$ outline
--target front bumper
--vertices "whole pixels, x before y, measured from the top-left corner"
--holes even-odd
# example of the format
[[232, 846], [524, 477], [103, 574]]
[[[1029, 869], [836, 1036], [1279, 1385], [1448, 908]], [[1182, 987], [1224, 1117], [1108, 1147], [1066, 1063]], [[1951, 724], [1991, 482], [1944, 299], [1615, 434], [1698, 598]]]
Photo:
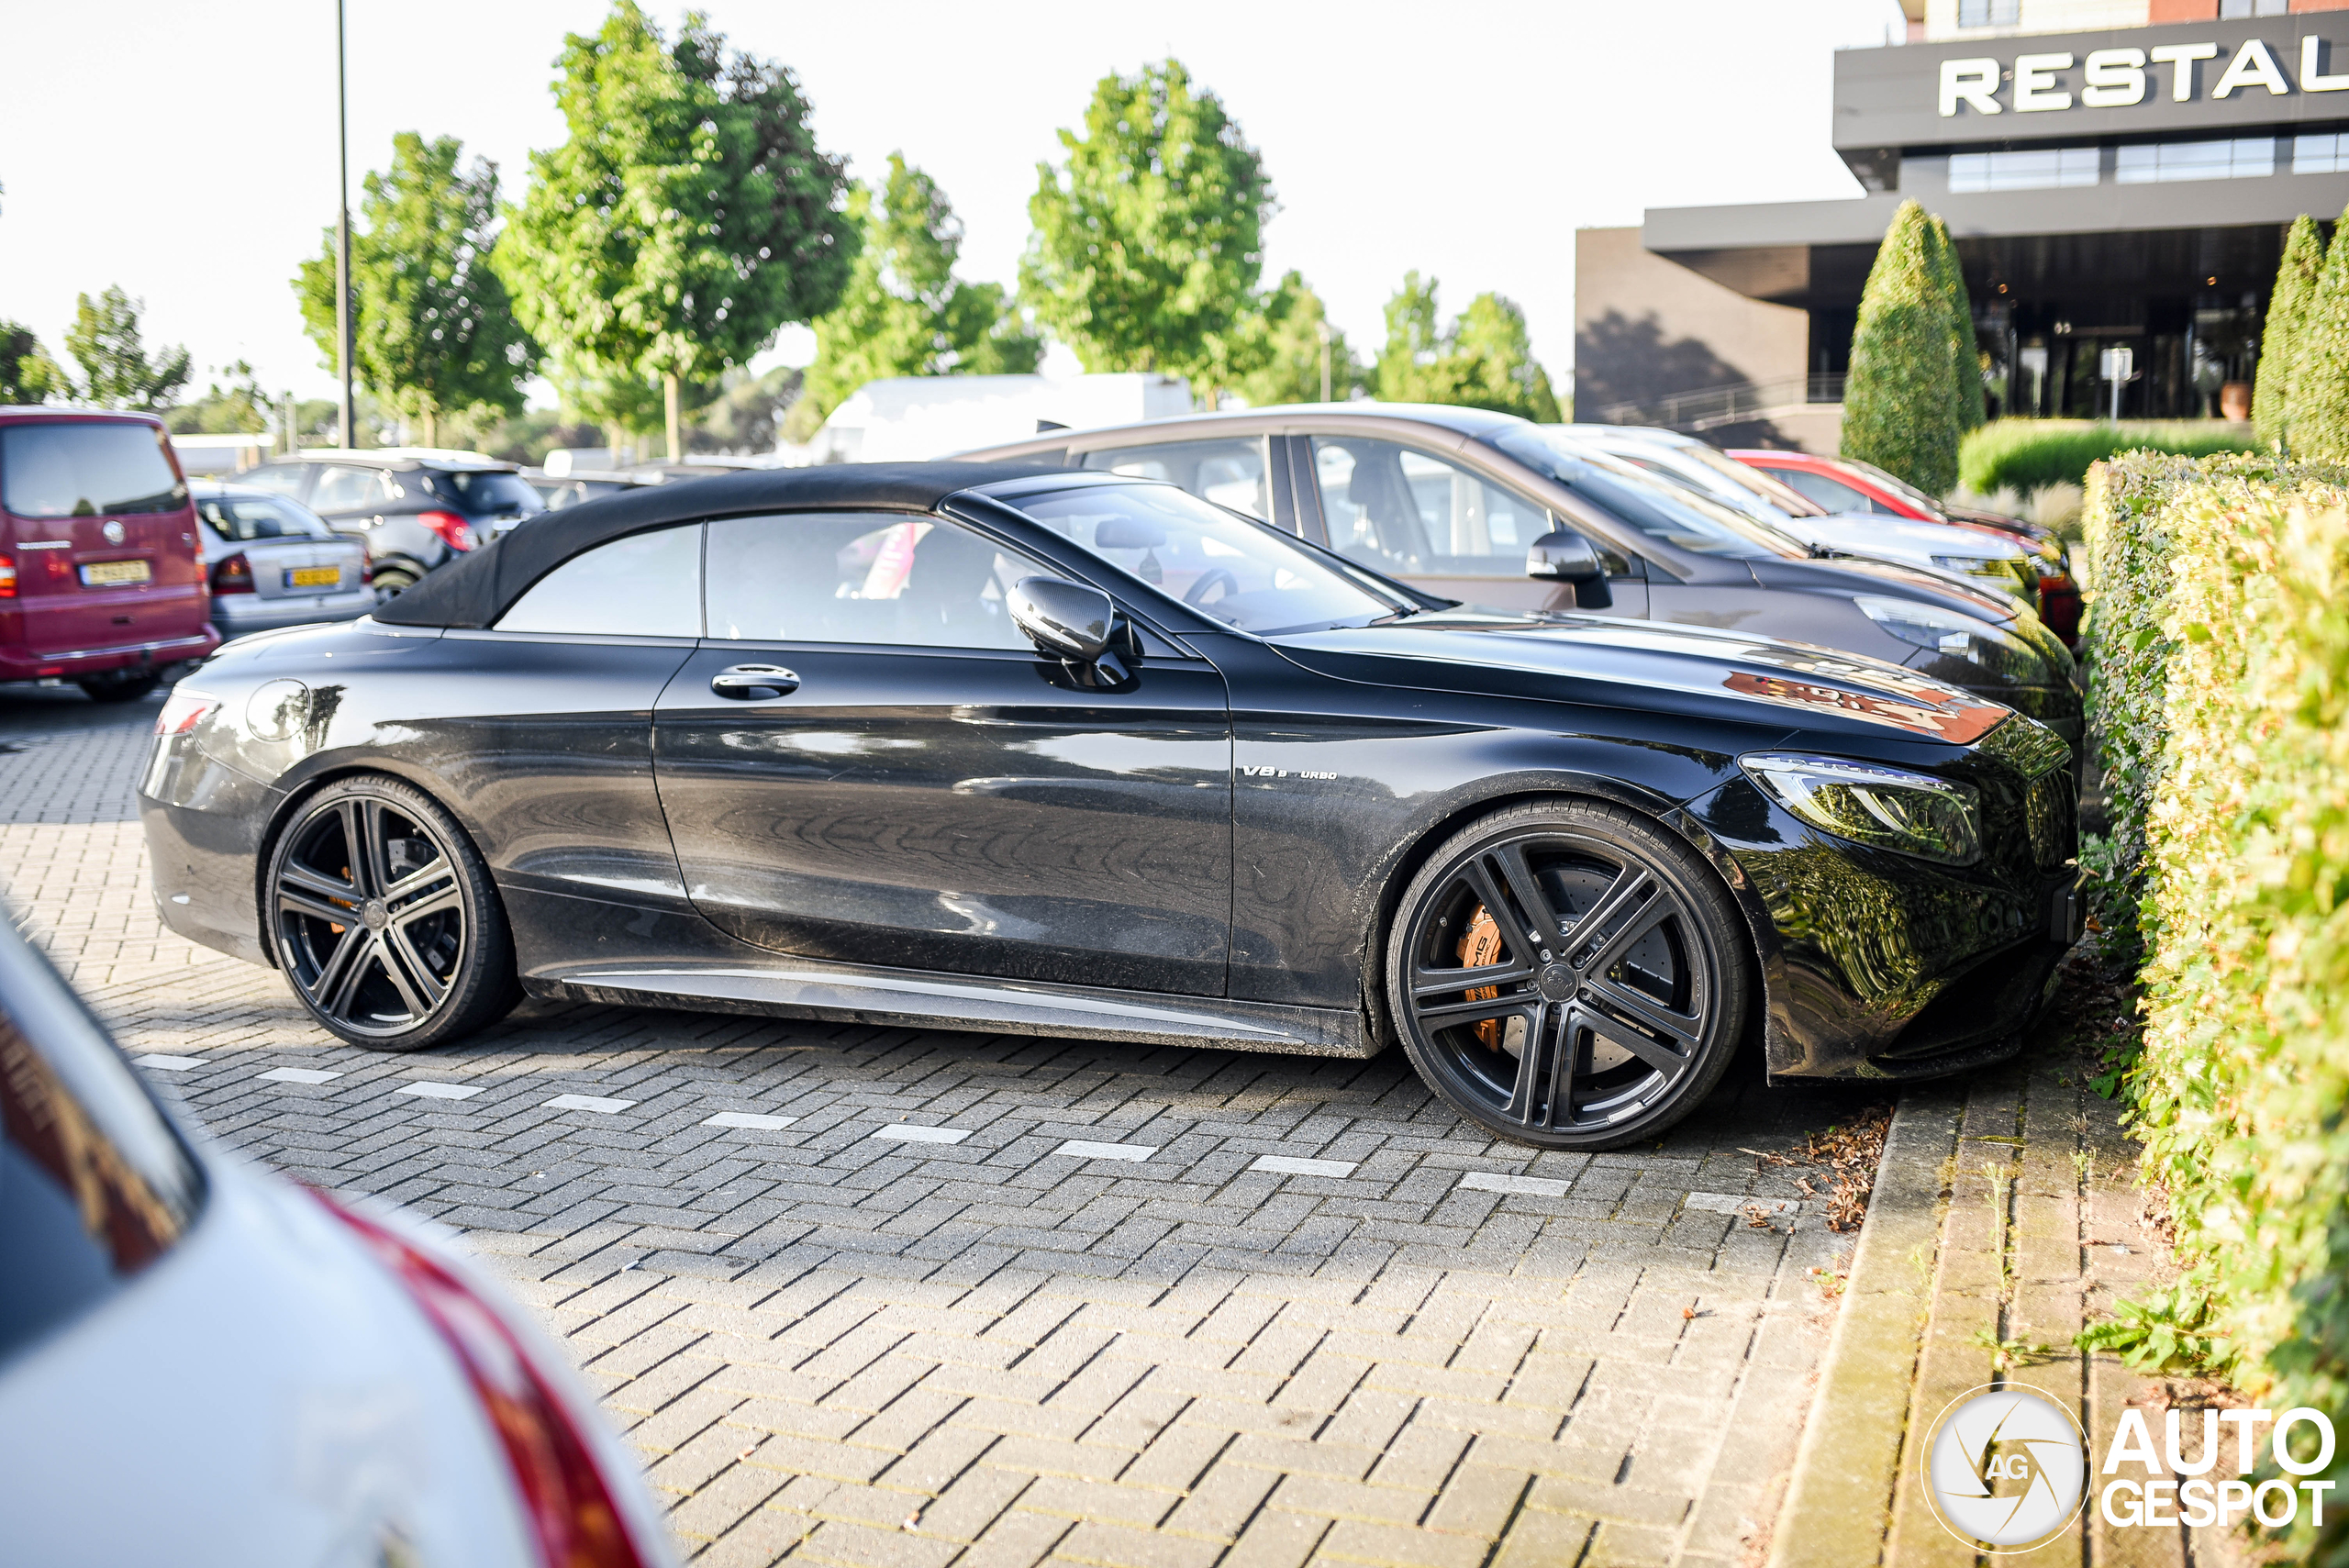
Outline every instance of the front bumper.
[[2026, 851], [1965, 868], [1946, 867], [1831, 839], [1792, 818], [1741, 777], [1688, 807], [1689, 817], [1728, 852], [1742, 874], [1737, 891], [1758, 940], [1765, 996], [1765, 1042], [1771, 1077], [1901, 1080], [1945, 1075], [2015, 1055], [2053, 990], [2059, 962], [2079, 935], [2080, 907], [2073, 865], [2043, 866]]

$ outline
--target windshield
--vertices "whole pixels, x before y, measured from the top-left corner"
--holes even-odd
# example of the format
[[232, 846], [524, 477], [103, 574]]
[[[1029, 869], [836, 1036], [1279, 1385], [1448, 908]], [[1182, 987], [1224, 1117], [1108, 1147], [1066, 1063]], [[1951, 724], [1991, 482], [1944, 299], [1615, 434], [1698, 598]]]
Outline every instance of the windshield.
[[1230, 626], [1258, 634], [1361, 624], [1419, 607], [1365, 576], [1351, 573], [1268, 526], [1244, 520], [1169, 484], [1097, 484], [1014, 498], [1019, 509], [1119, 570]]
[[290, 499], [271, 495], [227, 495], [198, 496], [195, 506], [206, 524], [224, 539], [244, 542], [283, 538], [331, 538], [333, 533], [324, 521]]
[[1700, 463], [1740, 488], [1760, 497], [1788, 516], [1811, 517], [1825, 515], [1825, 509], [1789, 486], [1712, 448], [1695, 442], [1676, 449], [1687, 457]]
[[1940, 502], [1923, 491], [1883, 469], [1865, 461], [1846, 457], [1836, 460], [1866, 474], [1879, 484], [1921, 509], [1932, 519], [1945, 522], [1949, 519]]
[[1631, 465], [1577, 446], [1571, 439], [1535, 425], [1508, 426], [1483, 439], [1570, 490], [1594, 506], [1654, 539], [1692, 553], [1738, 557], [1803, 558], [1810, 553], [1808, 546], [1767, 524], [1684, 488], [1655, 478]]
[[547, 508], [537, 490], [513, 472], [498, 470], [440, 471], [429, 475], [426, 483], [438, 493], [473, 513], [514, 511], [525, 516], [534, 515]]

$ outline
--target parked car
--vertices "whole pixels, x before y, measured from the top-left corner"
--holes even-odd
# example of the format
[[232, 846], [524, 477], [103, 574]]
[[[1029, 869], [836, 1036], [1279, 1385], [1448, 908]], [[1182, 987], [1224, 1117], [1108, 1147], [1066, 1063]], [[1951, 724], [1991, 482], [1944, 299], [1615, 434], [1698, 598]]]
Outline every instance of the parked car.
[[150, 695], [174, 665], [208, 655], [220, 640], [209, 623], [210, 601], [188, 489], [161, 421], [151, 415], [35, 407], [0, 407], [0, 681], [71, 679], [97, 702], [130, 701]]
[[262, 465], [239, 476], [241, 483], [267, 488], [301, 501], [336, 529], [365, 539], [377, 598], [386, 601], [411, 587], [428, 573], [546, 508], [537, 491], [522, 479], [517, 467], [476, 453], [437, 449], [316, 450]]
[[292, 497], [258, 487], [198, 480], [190, 484], [211, 589], [213, 625], [228, 637], [285, 626], [354, 618], [371, 612], [376, 603], [363, 542], [338, 532]]
[[2028, 541], [2005, 532], [1957, 523], [1832, 513], [1760, 468], [1741, 462], [1694, 436], [1659, 428], [1599, 425], [1551, 426], [1575, 440], [1773, 525], [1798, 539], [1834, 554], [1898, 562], [1969, 576], [2040, 610], [2044, 560]]
[[[374, 1050], [419, 1050], [463, 1040], [523, 995], [1362, 1058], [1397, 1038], [1433, 1092], [1490, 1133], [1542, 1147], [1598, 1150], [1653, 1138], [1706, 1097], [1751, 1029], [1772, 1075], [1896, 1079], [1960, 1071], [2013, 1054], [2077, 928], [2070, 748], [2054, 731], [1921, 672], [1719, 628], [1459, 607], [1163, 482], [959, 463], [818, 466], [653, 488], [538, 517], [362, 622], [242, 639], [175, 691], [160, 721], [139, 801], [162, 918], [194, 940], [278, 968], [321, 1028]], [[1530, 547], [1561, 574], [1596, 574], [1590, 544], [1560, 529]]]
[[1985, 528], [2024, 540], [2039, 559], [2042, 618], [2069, 645], [2077, 640], [2082, 606], [2080, 589], [2071, 573], [2067, 548], [2053, 532], [2003, 514], [1947, 505], [1876, 465], [1862, 461], [1772, 450], [1752, 449], [1730, 451], [1730, 457], [1762, 470], [1831, 511]]
[[524, 468], [517, 472], [539, 495], [546, 510], [556, 510], [642, 487], [645, 482], [624, 471], [576, 470], [555, 475], [543, 470]]
[[[1461, 407], [1350, 403], [1199, 415], [1104, 429], [1058, 432], [963, 455], [974, 459], [1077, 466], [1166, 479], [1204, 498], [1252, 515], [1443, 599], [1515, 610], [1581, 610], [1629, 618], [1734, 628], [1903, 663], [2027, 712], [2078, 744], [2082, 705], [2070, 653], [2034, 615], [2009, 596], [1941, 570], [1837, 558], [1749, 515], [1714, 504], [1518, 417]], [[1555, 530], [1589, 545], [1596, 571], [1528, 574], [1530, 547]]]
[[527, 1568], [560, 1563], [657, 1568], [674, 1560], [640, 1473], [557, 1350], [457, 1252], [395, 1217], [298, 1187], [190, 1135], [157, 1100], [77, 997], [5, 919], [0, 919], [0, 1510], [8, 1562], [32, 1564], [442, 1564]]

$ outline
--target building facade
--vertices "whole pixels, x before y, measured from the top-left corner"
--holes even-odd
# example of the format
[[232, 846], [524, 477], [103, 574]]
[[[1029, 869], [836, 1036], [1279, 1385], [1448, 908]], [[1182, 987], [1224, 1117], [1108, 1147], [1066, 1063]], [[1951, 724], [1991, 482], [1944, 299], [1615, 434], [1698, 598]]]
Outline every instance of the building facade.
[[2349, 0], [1909, 0], [1909, 42], [1837, 54], [1832, 140], [1863, 194], [1834, 201], [1648, 210], [1640, 228], [1584, 230], [1577, 238], [1576, 418], [1673, 425], [1734, 441], [1832, 449], [1860, 292], [1880, 238], [1900, 201], [1912, 198], [1947, 221], [1965, 266], [1992, 410], [2011, 416], [2197, 417], [2247, 408], [2263, 313], [2288, 223], [2302, 212], [2330, 220], [2349, 205]]

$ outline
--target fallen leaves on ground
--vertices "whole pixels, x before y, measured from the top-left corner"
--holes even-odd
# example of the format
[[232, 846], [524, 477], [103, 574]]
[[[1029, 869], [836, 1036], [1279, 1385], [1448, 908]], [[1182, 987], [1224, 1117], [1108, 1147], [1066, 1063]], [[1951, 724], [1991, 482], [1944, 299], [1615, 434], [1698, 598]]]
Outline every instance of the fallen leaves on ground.
[[[1892, 1107], [1888, 1105], [1867, 1109], [1850, 1124], [1841, 1124], [1810, 1135], [1791, 1151], [1760, 1153], [1764, 1165], [1813, 1167], [1825, 1184], [1826, 1218], [1831, 1231], [1846, 1232], [1857, 1229], [1862, 1223], [1890, 1124]], [[1821, 1195], [1808, 1175], [1797, 1177], [1796, 1184], [1808, 1198]]]

